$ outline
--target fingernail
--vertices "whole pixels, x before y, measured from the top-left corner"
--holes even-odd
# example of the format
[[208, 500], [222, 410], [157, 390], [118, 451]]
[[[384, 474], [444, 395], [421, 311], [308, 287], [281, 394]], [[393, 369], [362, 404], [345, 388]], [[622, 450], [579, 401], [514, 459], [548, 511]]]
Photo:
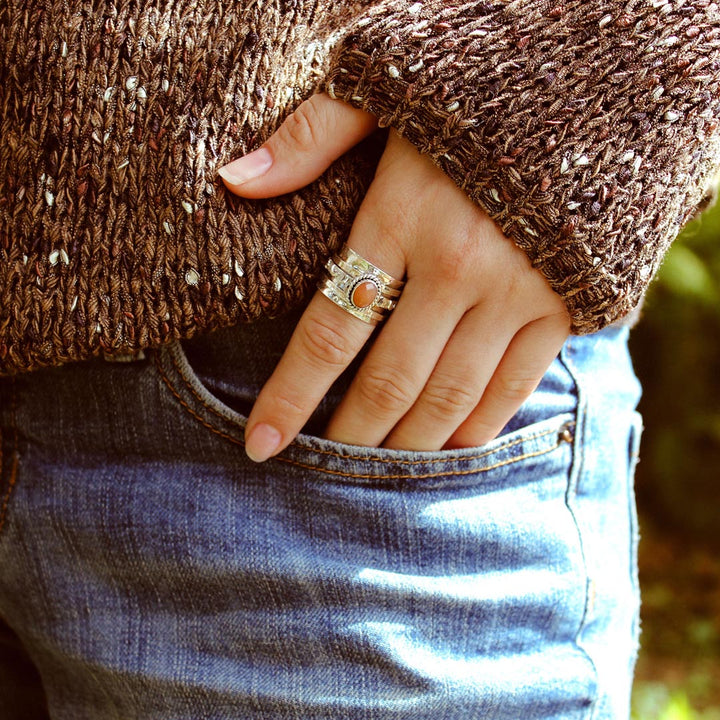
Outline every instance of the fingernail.
[[245, 447], [246, 453], [251, 460], [255, 462], [262, 462], [266, 460], [274, 454], [279, 446], [282, 438], [280, 432], [268, 424], [262, 423], [255, 426], [245, 438]]
[[270, 168], [272, 164], [272, 156], [270, 152], [267, 148], [263, 147], [233, 161], [218, 169], [218, 174], [225, 179], [231, 184], [238, 185], [265, 174]]

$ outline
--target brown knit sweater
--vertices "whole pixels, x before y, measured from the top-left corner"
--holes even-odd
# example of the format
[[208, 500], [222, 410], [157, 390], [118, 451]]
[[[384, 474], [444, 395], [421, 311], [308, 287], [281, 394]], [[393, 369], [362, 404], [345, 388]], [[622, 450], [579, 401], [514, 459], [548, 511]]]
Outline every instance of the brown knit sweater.
[[382, 131], [352, 150], [309, 187], [273, 200], [243, 200], [225, 192], [216, 168], [261, 144], [306, 97], [320, 90], [373, 113], [433, 159], [527, 254], [567, 303], [576, 333], [591, 332], [627, 314], [636, 305], [672, 239], [700, 203], [720, 162], [720, 8], [709, 0], [547, 0], [323, 2], [316, 0], [2, 0], [0, 7], [0, 374], [85, 358], [103, 352], [125, 352], [191, 336], [199, 330], [280, 313], [308, 298], [325, 258], [344, 242], [382, 149]]

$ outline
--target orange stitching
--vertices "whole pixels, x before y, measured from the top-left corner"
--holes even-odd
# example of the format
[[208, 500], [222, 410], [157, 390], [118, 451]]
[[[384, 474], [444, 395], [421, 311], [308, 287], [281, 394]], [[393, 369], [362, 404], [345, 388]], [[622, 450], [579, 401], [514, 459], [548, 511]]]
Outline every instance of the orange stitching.
[[[404, 479], [422, 480], [437, 477], [449, 477], [483, 473], [530, 458], [537, 457], [555, 450], [559, 445], [559, 441], [555, 445], [532, 453], [527, 453], [515, 458], [509, 458], [486, 467], [438, 473], [414, 474], [371, 474], [349, 473], [323, 468], [280, 456], [276, 456], [272, 459], [316, 472], [348, 478], [389, 480]], [[156, 366], [161, 377], [171, 392], [186, 410], [205, 427], [215, 434], [237, 445], [244, 447], [244, 443], [237, 438], [222, 432], [199, 416], [183, 399], [172, 385], [160, 363], [156, 361]], [[368, 460], [373, 458], [364, 458], [360, 456], [350, 456], [350, 459]], [[403, 461], [421, 465], [423, 461]], [[532, 437], [541, 437], [551, 433], [543, 433]], [[382, 458], [381, 461], [390, 464], [391, 460]], [[339, 458], [344, 459], [348, 456], [335, 454]], [[474, 459], [484, 457], [485, 455], [467, 458]], [[461, 458], [448, 458], [448, 462], [452, 460]], [[324, 454], [333, 454], [326, 450]], [[313, 451], [321, 453], [324, 451]], [[303, 446], [298, 446], [305, 450]]]
[[509, 458], [486, 467], [437, 473], [413, 474], [378, 474], [380, 475], [348, 473], [313, 466], [277, 456], [274, 459], [293, 464], [306, 469], [338, 476], [359, 479], [374, 479], [387, 480], [406, 479], [419, 480], [433, 478], [463, 476], [483, 473], [527, 459], [540, 456], [548, 453], [560, 446], [558, 442], [554, 446], [531, 453], [524, 454], [515, 458]]
[[[368, 456], [339, 453], [335, 451], [318, 449], [312, 449], [312, 452], [342, 459], [379, 462], [400, 465], [413, 465], [451, 462], [459, 460], [474, 460], [481, 459], [524, 442], [540, 438], [555, 433], [557, 429], [552, 429], [537, 434], [518, 438], [479, 454], [467, 456], [459, 455], [423, 460], [406, 460], [400, 459], [396, 460], [378, 456]], [[197, 392], [176, 361], [171, 353], [171, 360], [174, 367], [192, 394], [204, 408], [222, 420], [237, 424], [225, 417], [203, 399]], [[181, 399], [177, 392], [171, 387], [172, 392], [191, 413], [195, 417], [206, 427], [213, 430], [213, 427], [194, 413]], [[308, 450], [307, 447], [291, 440], [290, 445], [302, 450]], [[155, 365], [160, 368], [159, 359], [156, 354]], [[170, 382], [166, 375], [163, 376], [170, 388]], [[225, 437], [230, 437], [217, 430], [217, 434]]]
[[181, 406], [187, 410], [189, 414], [201, 423], [205, 427], [221, 437], [241, 446], [244, 447], [244, 442], [232, 436], [220, 431], [197, 414], [184, 400], [172, 385], [160, 363], [156, 361], [156, 367], [161, 377], [175, 398], [180, 402]]
[[2, 508], [0, 508], [0, 533], [2, 533], [6, 519], [9, 504], [17, 479], [18, 457], [17, 449], [18, 441], [18, 436], [15, 417], [16, 417], [16, 405], [15, 382], [14, 377], [11, 381], [12, 392], [11, 399], [11, 422], [13, 426], [13, 440], [12, 467], [10, 472], [8, 488], [4, 498]]

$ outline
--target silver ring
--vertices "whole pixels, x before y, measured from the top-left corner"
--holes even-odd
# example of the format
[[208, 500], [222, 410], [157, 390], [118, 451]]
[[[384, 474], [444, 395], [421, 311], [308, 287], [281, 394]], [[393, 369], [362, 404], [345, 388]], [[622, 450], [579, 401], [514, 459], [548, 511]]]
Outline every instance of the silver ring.
[[396, 279], [373, 264], [345, 245], [339, 252], [326, 262], [324, 275], [318, 284], [318, 289], [337, 305], [359, 319], [369, 324], [376, 325], [383, 321], [395, 307], [405, 282]]

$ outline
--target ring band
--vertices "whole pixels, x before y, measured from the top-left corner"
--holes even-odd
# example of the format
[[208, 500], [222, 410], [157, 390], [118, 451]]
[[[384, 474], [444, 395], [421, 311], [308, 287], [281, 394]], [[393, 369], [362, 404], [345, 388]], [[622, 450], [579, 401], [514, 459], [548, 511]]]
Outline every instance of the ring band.
[[383, 321], [395, 307], [405, 282], [396, 279], [382, 270], [345, 245], [338, 253], [328, 260], [325, 266], [325, 274], [318, 284], [318, 289], [337, 305], [359, 319], [369, 324], [376, 325]]

